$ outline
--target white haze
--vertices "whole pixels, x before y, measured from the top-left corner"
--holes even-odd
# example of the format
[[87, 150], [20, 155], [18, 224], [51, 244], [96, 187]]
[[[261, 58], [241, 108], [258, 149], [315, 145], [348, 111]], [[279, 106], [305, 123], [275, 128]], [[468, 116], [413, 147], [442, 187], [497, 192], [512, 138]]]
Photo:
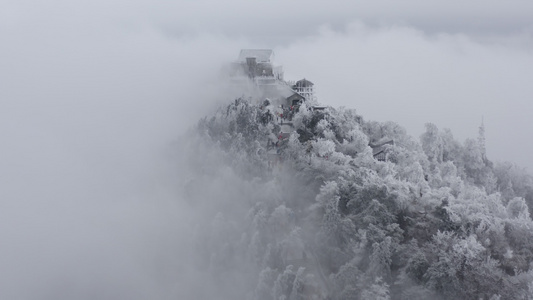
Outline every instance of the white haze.
[[487, 148], [489, 158], [497, 160], [511, 160], [533, 171], [533, 160], [530, 155], [533, 150], [533, 143], [528, 138], [533, 130], [533, 126], [529, 121], [532, 109], [533, 85], [529, 83], [533, 77], [533, 48], [531, 32], [507, 36], [508, 41], [479, 41], [477, 36], [442, 33], [429, 35], [416, 28], [401, 26], [370, 27], [360, 22], [348, 23], [342, 30], [334, 30], [329, 27], [322, 27], [316, 36], [296, 42], [279, 50], [279, 59], [286, 62], [287, 75], [298, 78], [305, 76], [316, 83], [318, 97], [324, 104], [356, 108], [367, 119], [397, 122], [406, 128], [411, 135], [418, 137], [424, 130], [424, 122], [431, 122], [442, 128], [449, 128], [460, 141], [476, 137], [483, 118], [486, 129]]
[[[532, 90], [533, 62], [531, 4], [523, 2], [472, 2], [466, 7], [459, 1], [439, 1], [431, 5], [412, 2], [385, 1], [366, 4], [339, 1], [337, 5], [298, 1], [231, 1], [93, 1], [89, 2], [55, 1], [0, 1], [0, 277], [0, 299], [143, 299], [188, 298], [189, 292], [203, 290], [204, 299], [216, 293], [203, 285], [190, 261], [191, 224], [204, 219], [197, 209], [182, 203], [186, 196], [176, 184], [194, 170], [175, 168], [174, 158], [186, 153], [174, 153], [172, 143], [188, 144], [187, 129], [227, 98], [217, 96], [220, 65], [235, 58], [241, 47], [274, 48], [289, 80], [306, 77], [315, 82], [321, 102], [328, 105], [354, 107], [367, 119], [394, 120], [407, 127], [411, 134], [419, 136], [426, 121], [452, 129], [458, 139], [475, 136], [482, 114], [485, 118], [489, 158], [514, 161], [533, 170], [533, 143], [529, 141]], [[241, 184], [223, 169], [213, 173], [227, 177], [209, 185], [208, 197], [238, 198], [247, 191], [227, 192]]]

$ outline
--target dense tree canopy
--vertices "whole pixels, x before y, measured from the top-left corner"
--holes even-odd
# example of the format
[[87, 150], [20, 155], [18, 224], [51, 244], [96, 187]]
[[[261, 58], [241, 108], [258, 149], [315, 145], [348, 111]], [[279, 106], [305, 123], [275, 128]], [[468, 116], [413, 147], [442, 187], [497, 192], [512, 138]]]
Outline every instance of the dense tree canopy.
[[[202, 143], [223, 157], [225, 161], [215, 163], [230, 169], [246, 183], [236, 188], [247, 198], [224, 201], [209, 209], [212, 213], [212, 224], [196, 229], [200, 258], [198, 262], [209, 276], [213, 276], [222, 282], [231, 276], [240, 278], [250, 288], [237, 297], [244, 299], [476, 299], [532, 299], [533, 223], [530, 217], [533, 198], [533, 179], [524, 169], [507, 162], [492, 163], [485, 155], [484, 137], [457, 142], [449, 130], [439, 130], [435, 124], [428, 124], [418, 143], [398, 123], [366, 121], [351, 108], [313, 110], [303, 105], [293, 117], [291, 135], [281, 137], [281, 128], [274, 115], [276, 107], [256, 106], [239, 99], [211, 116], [201, 120], [197, 128], [197, 147]], [[196, 162], [199, 171], [194, 176], [208, 182], [213, 163], [206, 151]], [[395, 143], [384, 146], [387, 159], [383, 161], [374, 160], [369, 144], [391, 138]], [[184, 153], [198, 156], [198, 149], [193, 146]], [[209, 196], [193, 190], [196, 199]]]

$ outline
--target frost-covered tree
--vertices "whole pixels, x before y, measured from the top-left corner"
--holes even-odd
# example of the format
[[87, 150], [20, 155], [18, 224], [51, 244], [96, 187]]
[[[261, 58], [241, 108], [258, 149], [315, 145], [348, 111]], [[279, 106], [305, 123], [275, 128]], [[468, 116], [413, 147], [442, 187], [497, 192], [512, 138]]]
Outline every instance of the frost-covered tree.
[[385, 282], [383, 282], [381, 278], [378, 277], [372, 285], [361, 293], [361, 299], [364, 300], [389, 300], [391, 299], [389, 293], [389, 285]]
[[444, 144], [442, 138], [436, 125], [427, 122], [426, 127], [426, 132], [422, 134], [421, 138], [422, 148], [427, 156], [430, 162], [434, 163], [439, 163], [443, 161], [444, 148]]
[[[222, 287], [230, 282], [244, 282], [248, 290], [238, 294], [242, 298], [261, 299], [525, 299], [533, 294], [529, 284], [533, 279], [533, 222], [530, 218], [533, 200], [533, 179], [524, 169], [512, 164], [489, 161], [482, 136], [459, 143], [449, 130], [441, 130], [429, 122], [419, 141], [409, 136], [404, 128], [393, 122], [366, 121], [353, 110], [344, 108], [312, 110], [304, 102], [292, 118], [293, 132], [280, 138], [281, 126], [271, 115], [277, 109], [272, 106], [256, 106], [241, 98], [200, 121], [190, 144], [180, 152], [192, 169], [184, 185], [189, 203], [205, 213], [206, 217], [193, 226], [195, 261], [198, 267], [222, 292], [220, 299], [231, 299], [229, 290]], [[369, 145], [392, 138], [395, 144], [386, 146], [388, 161], [376, 161]]]

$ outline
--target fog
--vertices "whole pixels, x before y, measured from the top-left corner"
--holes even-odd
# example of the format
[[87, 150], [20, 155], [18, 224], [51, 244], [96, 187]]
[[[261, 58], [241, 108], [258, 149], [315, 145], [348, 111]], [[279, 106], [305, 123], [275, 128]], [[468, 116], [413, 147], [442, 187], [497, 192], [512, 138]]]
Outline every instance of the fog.
[[279, 52], [280, 59], [286, 62], [287, 75], [298, 78], [305, 77], [317, 83], [317, 92], [319, 100], [328, 105], [354, 107], [367, 119], [397, 122], [406, 128], [416, 138], [424, 131], [424, 122], [431, 122], [442, 128], [450, 128], [458, 140], [463, 141], [467, 138], [476, 137], [483, 118], [486, 129], [488, 158], [499, 160], [510, 160], [533, 170], [533, 161], [530, 156], [533, 145], [526, 138], [533, 129], [528, 121], [531, 109], [530, 100], [533, 94], [533, 86], [528, 82], [533, 76], [533, 48], [531, 42], [531, 32], [518, 33], [501, 39], [488, 41], [477, 36], [450, 33], [428, 34], [419, 29], [406, 26], [391, 26], [373, 27], [360, 22], [348, 23], [341, 31], [327, 26], [321, 28], [316, 36], [295, 43]]
[[[220, 94], [219, 71], [222, 65], [236, 58], [241, 48], [273, 48], [287, 79], [307, 78], [315, 83], [320, 103], [355, 108], [367, 119], [397, 121], [417, 138], [427, 121], [452, 130], [459, 140], [475, 136], [483, 115], [485, 122], [489, 158], [514, 161], [533, 170], [532, 143], [528, 138], [533, 126], [528, 121], [532, 104], [533, 53], [531, 4], [523, 2], [479, 2], [439, 1], [432, 4], [386, 1], [365, 4], [339, 1], [337, 5], [298, 1], [289, 3], [234, 0], [228, 2], [202, 1], [97, 1], [76, 3], [69, 1], [0, 1], [0, 244], [0, 299], [148, 299], [185, 298], [202, 285], [191, 261], [191, 226], [206, 219], [199, 208], [191, 205], [181, 187], [198, 165], [182, 163], [193, 154], [179, 151], [193, 139], [188, 128], [229, 98]], [[227, 170], [215, 163], [216, 156], [209, 162], [224, 179], [211, 183], [204, 195], [207, 199], [243, 197], [247, 189], [230, 192], [227, 187], [243, 185]], [[214, 295], [207, 288], [203, 298]]]

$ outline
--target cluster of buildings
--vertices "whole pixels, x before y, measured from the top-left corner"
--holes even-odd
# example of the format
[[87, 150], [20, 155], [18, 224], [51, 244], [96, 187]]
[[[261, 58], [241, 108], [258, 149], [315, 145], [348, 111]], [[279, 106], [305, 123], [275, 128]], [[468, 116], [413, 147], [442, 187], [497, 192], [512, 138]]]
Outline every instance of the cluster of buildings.
[[[273, 50], [269, 49], [241, 49], [237, 60], [231, 63], [229, 70], [229, 78], [232, 84], [238, 87], [239, 90], [246, 91], [259, 101], [267, 100], [274, 105], [284, 107], [296, 107], [305, 101], [311, 104], [311, 108], [320, 110], [326, 107], [316, 106], [316, 99], [314, 93], [314, 84], [305, 78], [294, 82], [284, 80], [284, 75], [282, 66], [275, 64], [275, 58]], [[394, 141], [390, 139], [386, 139], [369, 145], [373, 150], [373, 155], [376, 160], [381, 161], [387, 161], [387, 145], [394, 145]], [[280, 136], [288, 133], [282, 132]]]
[[231, 64], [229, 70], [230, 79], [233, 85], [237, 85], [249, 91], [258, 99], [267, 99], [275, 104], [287, 106], [292, 106], [297, 105], [305, 101], [315, 102], [314, 89], [314, 85], [311, 81], [304, 79], [294, 82], [284, 80], [283, 68], [279, 65], [275, 65], [274, 60], [275, 56], [273, 50], [269, 49], [244, 49], [240, 51], [238, 59]]

